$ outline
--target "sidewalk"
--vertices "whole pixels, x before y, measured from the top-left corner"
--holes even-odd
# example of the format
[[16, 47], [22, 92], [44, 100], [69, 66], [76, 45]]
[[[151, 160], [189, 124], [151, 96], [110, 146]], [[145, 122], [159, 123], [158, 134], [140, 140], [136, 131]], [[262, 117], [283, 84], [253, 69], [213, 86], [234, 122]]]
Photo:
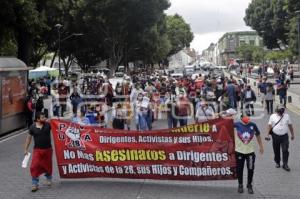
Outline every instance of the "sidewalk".
[[[287, 96], [292, 98], [292, 103], [288, 103], [287, 101], [287, 108], [291, 111], [296, 112], [294, 113], [300, 114], [300, 84], [292, 84], [287, 93]], [[250, 81], [250, 85], [254, 88], [257, 88], [257, 86], [259, 82], [256, 78], [252, 77], [247, 77], [247, 80]], [[225, 75], [229, 77], [231, 75], [232, 75], [236, 78], [241, 79], [241, 77], [235, 74], [225, 71]], [[279, 105], [279, 100], [278, 96], [276, 96], [275, 100]], [[276, 83], [274, 79], [270, 79], [272, 83]]]

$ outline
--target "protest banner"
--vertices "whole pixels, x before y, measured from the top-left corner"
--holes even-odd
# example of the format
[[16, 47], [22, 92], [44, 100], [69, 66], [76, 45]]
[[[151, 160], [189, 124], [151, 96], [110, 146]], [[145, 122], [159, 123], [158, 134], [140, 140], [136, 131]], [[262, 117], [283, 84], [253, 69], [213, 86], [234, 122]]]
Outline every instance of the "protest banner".
[[223, 119], [217, 119], [202, 123], [188, 125], [183, 127], [172, 129], [147, 131], [145, 132], [107, 129], [90, 126], [83, 126], [65, 121], [54, 119], [51, 123], [59, 172], [61, 178], [86, 178], [99, 177], [120, 178], [143, 179], [178, 180], [231, 180], [236, 179], [236, 164], [234, 139], [233, 120]]

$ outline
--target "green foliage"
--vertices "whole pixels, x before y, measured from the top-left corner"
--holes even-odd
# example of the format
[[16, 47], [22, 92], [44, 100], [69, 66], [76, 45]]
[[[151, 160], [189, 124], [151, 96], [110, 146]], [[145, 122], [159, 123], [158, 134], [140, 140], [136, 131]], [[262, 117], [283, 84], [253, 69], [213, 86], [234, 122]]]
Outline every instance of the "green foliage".
[[252, 62], [259, 63], [263, 61], [265, 53], [264, 49], [262, 47], [250, 45], [249, 44], [246, 44], [239, 46], [237, 49], [238, 54], [240, 58], [244, 60], [244, 62]]
[[300, 9], [300, 0], [252, 0], [248, 7], [246, 11], [246, 15], [244, 19], [247, 25], [251, 27], [258, 32], [259, 35], [263, 37], [264, 43], [267, 48], [272, 49], [282, 49], [280, 50], [289, 49], [295, 57], [298, 53], [297, 40], [297, 20], [295, 12]]
[[[0, 53], [3, 55], [16, 55], [29, 65], [34, 66], [49, 53], [57, 54], [58, 48], [58, 31], [55, 25], [59, 23], [64, 26], [60, 29], [62, 39], [60, 55], [62, 58], [67, 72], [71, 63], [75, 61], [84, 69], [96, 64], [103, 60], [109, 59], [110, 65], [114, 67], [120, 64], [126, 64], [131, 61], [141, 60], [149, 64], [158, 63], [165, 59], [168, 55], [175, 53], [188, 46], [193, 38], [190, 27], [179, 15], [171, 16], [167, 17], [163, 12], [170, 7], [170, 0], [60, 0], [5, 0], [1, 1], [0, 14], [1, 19], [0, 24]], [[83, 33], [82, 37], [67, 37], [74, 33]]]
[[253, 0], [249, 5], [246, 11], [246, 15], [244, 19], [247, 25], [257, 31], [259, 35], [263, 37], [264, 43], [269, 49], [280, 48], [280, 43], [287, 45], [286, 25], [288, 21], [288, 14], [285, 8], [285, 1], [271, 0], [265, 1], [267, 0]]
[[172, 47], [171, 52], [170, 50], [169, 55], [175, 54], [184, 48], [189, 46], [194, 37], [193, 33], [191, 31], [190, 25], [186, 23], [182, 17], [180, 15], [176, 14], [173, 16], [168, 16], [167, 19], [167, 33], [171, 43]]
[[290, 50], [287, 50], [283, 51], [271, 51], [267, 53], [265, 57], [267, 59], [265, 60], [276, 61], [283, 61], [291, 58], [292, 56], [292, 52]]

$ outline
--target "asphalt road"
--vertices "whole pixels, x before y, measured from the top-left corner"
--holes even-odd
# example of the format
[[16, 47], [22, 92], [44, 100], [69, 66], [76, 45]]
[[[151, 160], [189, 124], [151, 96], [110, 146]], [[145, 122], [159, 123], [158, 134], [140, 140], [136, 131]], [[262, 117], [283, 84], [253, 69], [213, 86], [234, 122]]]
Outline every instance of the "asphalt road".
[[[218, 198], [222, 199], [227, 198], [282, 198], [287, 199], [300, 198], [300, 140], [297, 133], [300, 128], [299, 115], [290, 112], [295, 128], [296, 136], [296, 140], [290, 143], [290, 166], [292, 170], [290, 174], [282, 169], [276, 169], [273, 162], [272, 148], [270, 143], [264, 141], [265, 149], [265, 154], [261, 155], [257, 153], [256, 165], [254, 179], [254, 188], [255, 194], [252, 196], [246, 193], [242, 194], [237, 194], [237, 181], [209, 181], [193, 182], [146, 180], [105, 179], [63, 180], [59, 178], [55, 158], [54, 159], [54, 182], [51, 188], [41, 185], [40, 190], [35, 193], [30, 193], [31, 185], [31, 181], [29, 169], [21, 169], [21, 163], [23, 156], [23, 148], [26, 132], [17, 135], [0, 141], [0, 163], [1, 167], [0, 174], [0, 199], [18, 199], [45, 198], [50, 199], [54, 198], [63, 199], [99, 198], [104, 199], [192, 199], [205, 198], [214, 199]], [[262, 132], [266, 132], [266, 127], [268, 116], [263, 114], [264, 110], [258, 111], [257, 109], [256, 113], [258, 117], [252, 121], [257, 123]], [[154, 129], [166, 128], [166, 121], [158, 121], [154, 123]]]

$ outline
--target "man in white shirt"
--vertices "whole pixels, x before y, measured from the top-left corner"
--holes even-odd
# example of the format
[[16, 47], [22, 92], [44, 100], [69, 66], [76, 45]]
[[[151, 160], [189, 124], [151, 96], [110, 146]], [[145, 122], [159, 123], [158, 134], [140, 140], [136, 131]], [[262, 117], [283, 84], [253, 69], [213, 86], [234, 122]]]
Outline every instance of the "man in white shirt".
[[290, 121], [290, 116], [286, 113], [285, 112], [285, 108], [283, 105], [279, 105], [276, 110], [276, 113], [271, 115], [269, 121], [268, 125], [269, 129], [268, 138], [267, 136], [266, 140], [269, 140], [270, 134], [272, 135], [274, 155], [274, 160], [276, 164], [276, 168], [280, 168], [280, 163], [281, 159], [280, 154], [280, 148], [282, 148], [282, 155], [283, 169], [287, 171], [291, 171], [288, 165], [289, 149], [288, 151], [289, 145], [289, 138], [288, 133], [290, 130], [291, 136], [291, 140], [294, 140], [295, 136], [294, 137], [294, 132], [291, 120]]
[[200, 102], [200, 106], [197, 108], [196, 113], [196, 122], [201, 123], [199, 122], [204, 122], [208, 120], [214, 119], [215, 114], [214, 111], [211, 106], [209, 106], [207, 102], [203, 100], [203, 101]]

